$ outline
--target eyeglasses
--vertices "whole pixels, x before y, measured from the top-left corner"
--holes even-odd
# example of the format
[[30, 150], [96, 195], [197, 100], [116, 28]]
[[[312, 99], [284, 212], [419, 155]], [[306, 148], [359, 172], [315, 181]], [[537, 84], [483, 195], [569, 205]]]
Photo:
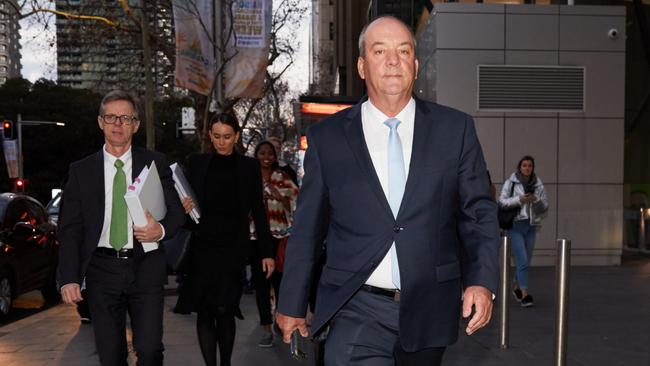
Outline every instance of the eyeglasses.
[[138, 119], [134, 117], [126, 115], [120, 115], [120, 116], [112, 114], [106, 114], [102, 116], [100, 116], [105, 123], [110, 124], [115, 124], [118, 120], [124, 125], [130, 125], [138, 121]]

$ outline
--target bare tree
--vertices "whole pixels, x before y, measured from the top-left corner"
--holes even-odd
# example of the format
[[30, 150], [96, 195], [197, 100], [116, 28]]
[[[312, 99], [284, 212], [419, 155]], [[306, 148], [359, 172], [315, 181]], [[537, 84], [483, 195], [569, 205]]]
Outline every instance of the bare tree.
[[[98, 0], [86, 0], [82, 2], [71, 2], [67, 0], [56, 0], [57, 9], [47, 8], [45, 0], [24, 0], [15, 6], [21, 18], [33, 17], [33, 21], [49, 25], [53, 19], [46, 14], [55, 14], [58, 23], [68, 23], [69, 33], [63, 36], [72, 41], [73, 50], [76, 42], [79, 48], [86, 47], [90, 65], [108, 57], [115, 61], [106, 63], [106, 68], [98, 70], [97, 82], [101, 85], [125, 85], [142, 80], [140, 74], [152, 67], [141, 67], [155, 55], [161, 58], [159, 75], [172, 75], [175, 47], [173, 30], [160, 32], [151, 29], [147, 31], [147, 26], [158, 25], [157, 14], [166, 13], [171, 18], [171, 0], [139, 1], [139, 7], [131, 6], [129, 0], [118, 0], [116, 4]], [[264, 97], [255, 99], [240, 98], [224, 101], [223, 109], [234, 109], [241, 117], [242, 127], [252, 126], [269, 128], [285, 139], [293, 122], [291, 111], [291, 97], [284, 78], [288, 70], [294, 65], [297, 46], [296, 40], [300, 25], [308, 9], [308, 4], [301, 0], [275, 0], [271, 26], [268, 62], [264, 85]], [[201, 119], [197, 124], [197, 130], [204, 132], [209, 116], [208, 109], [212, 101], [212, 96], [206, 97], [196, 93], [190, 93], [194, 100]], [[236, 34], [231, 26], [223, 32], [224, 43], [211, 39], [219, 54], [224, 54], [224, 47]], [[198, 13], [197, 5], [190, 0], [185, 2], [189, 12]], [[232, 17], [231, 0], [224, 1], [225, 15]], [[151, 57], [143, 57], [143, 44], [148, 44], [151, 50]], [[207, 134], [202, 133], [201, 143], [204, 149], [208, 147]], [[220, 68], [215, 71], [217, 75], [222, 74], [225, 64], [231, 59], [225, 59]], [[212, 24], [203, 24], [204, 31], [211, 35]], [[154, 131], [152, 127], [147, 129], [147, 146]], [[147, 102], [152, 102], [153, 96], [148, 94]], [[153, 116], [149, 118], [153, 127]]]

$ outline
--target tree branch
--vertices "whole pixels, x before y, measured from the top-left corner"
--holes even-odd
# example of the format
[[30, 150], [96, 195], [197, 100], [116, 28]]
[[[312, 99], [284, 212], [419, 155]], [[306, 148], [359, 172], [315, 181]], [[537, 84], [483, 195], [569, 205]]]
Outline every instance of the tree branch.
[[81, 20], [91, 20], [104, 23], [112, 27], [119, 27], [119, 23], [113, 21], [105, 17], [98, 16], [82, 15], [68, 13], [49, 9], [37, 8], [27, 13], [19, 15], [19, 19], [22, 19], [38, 13], [50, 13], [64, 17], [68, 19]]

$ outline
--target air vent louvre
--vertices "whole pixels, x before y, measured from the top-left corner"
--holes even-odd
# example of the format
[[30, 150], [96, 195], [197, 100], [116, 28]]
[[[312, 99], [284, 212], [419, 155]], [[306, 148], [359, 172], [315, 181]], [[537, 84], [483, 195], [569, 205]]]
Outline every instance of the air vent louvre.
[[504, 65], [478, 65], [478, 110], [483, 111], [532, 111], [555, 112], [583, 112], [585, 100], [585, 68], [580, 66], [526, 66]]

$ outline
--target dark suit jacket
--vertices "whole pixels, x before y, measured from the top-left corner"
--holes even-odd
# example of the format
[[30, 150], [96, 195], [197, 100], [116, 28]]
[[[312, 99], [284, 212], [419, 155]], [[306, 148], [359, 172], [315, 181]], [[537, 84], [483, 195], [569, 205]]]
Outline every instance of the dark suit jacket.
[[[249, 239], [250, 235], [249, 222], [249, 213], [253, 219], [258, 235], [259, 252], [262, 258], [273, 258], [270, 231], [262, 194], [263, 187], [259, 162], [254, 159], [237, 154], [236, 166], [238, 177], [238, 189], [239, 209], [237, 213], [239, 225], [237, 232], [239, 245], [236, 254], [245, 256], [249, 255]], [[206, 187], [206, 177], [210, 164], [215, 153], [191, 155], [188, 162], [188, 179], [197, 197], [199, 207], [205, 207], [206, 201], [206, 191], [212, 187]]]
[[312, 268], [322, 242], [326, 240], [327, 258], [318, 287], [312, 331], [317, 333], [362, 285], [387, 253], [392, 243], [396, 242], [402, 286], [399, 323], [402, 346], [408, 352], [428, 347], [444, 346], [456, 341], [463, 287], [481, 285], [496, 293], [498, 276], [497, 254], [499, 239], [495, 202], [491, 199], [484, 160], [471, 117], [454, 109], [416, 99], [416, 108], [412, 155], [405, 191], [398, 215], [394, 218], [373, 166], [364, 138], [361, 121], [361, 104], [340, 112], [309, 129], [307, 136], [309, 144], [305, 160], [305, 175], [299, 195], [292, 235], [289, 239], [279, 305], [279, 311], [287, 315], [301, 317], [305, 315]]
[[[104, 167], [103, 151], [102, 150], [71, 164], [62, 199], [58, 236], [60, 244], [59, 257], [59, 284], [62, 286], [69, 283], [81, 284], [92, 255], [98, 244], [103, 226], [105, 206]], [[172, 238], [185, 221], [184, 212], [174, 186], [171, 172], [163, 154], [132, 146], [132, 177], [136, 177], [146, 165], [150, 165], [151, 161], [155, 161], [163, 188], [168, 213], [160, 222], [165, 230], [165, 238]], [[138, 275], [143, 274], [138, 279], [139, 283], [164, 283], [166, 279], [166, 265], [162, 250], [147, 253], [147, 256], [155, 256], [157, 260], [146, 260], [150, 268], [138, 270]], [[136, 263], [145, 255], [141, 244], [134, 239]]]

